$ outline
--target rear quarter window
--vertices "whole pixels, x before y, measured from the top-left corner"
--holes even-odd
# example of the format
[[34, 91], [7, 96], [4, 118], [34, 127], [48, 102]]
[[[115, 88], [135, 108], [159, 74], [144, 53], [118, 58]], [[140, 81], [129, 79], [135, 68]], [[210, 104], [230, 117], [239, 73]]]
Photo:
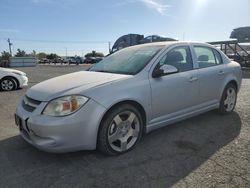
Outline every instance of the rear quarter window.
[[213, 49], [214, 55], [215, 55], [216, 63], [219, 64], [223, 64], [222, 58], [221, 55], [217, 50]]

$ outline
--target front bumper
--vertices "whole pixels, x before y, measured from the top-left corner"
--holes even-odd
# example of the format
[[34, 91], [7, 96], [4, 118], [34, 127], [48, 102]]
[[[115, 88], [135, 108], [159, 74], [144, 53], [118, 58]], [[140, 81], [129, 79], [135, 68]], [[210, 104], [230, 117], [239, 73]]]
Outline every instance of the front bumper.
[[22, 88], [26, 86], [28, 86], [28, 77], [26, 76], [20, 76], [19, 81], [19, 87]]
[[96, 148], [96, 144], [99, 125], [104, 114], [106, 109], [94, 101], [90, 99], [84, 106], [75, 113], [68, 116], [60, 117], [53, 117], [41, 114], [42, 111], [47, 103], [43, 101], [33, 112], [29, 112], [24, 109], [21, 101], [17, 108], [15, 117], [16, 123], [19, 127], [20, 133], [21, 135], [26, 141], [39, 149], [50, 152], [55, 152], [57, 153], [74, 151], [81, 150], [92, 150]]

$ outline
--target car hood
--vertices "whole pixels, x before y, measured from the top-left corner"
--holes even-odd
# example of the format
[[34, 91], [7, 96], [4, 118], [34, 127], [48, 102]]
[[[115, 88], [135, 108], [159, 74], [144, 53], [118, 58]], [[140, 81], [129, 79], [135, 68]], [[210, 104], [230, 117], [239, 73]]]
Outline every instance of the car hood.
[[25, 73], [21, 71], [14, 69], [4, 68], [0, 68], [0, 72], [11, 73], [16, 72], [22, 75], [26, 74]]
[[88, 71], [79, 71], [81, 72], [77, 72], [57, 77], [48, 80], [40, 83], [32, 87], [27, 91], [26, 95], [31, 98], [40, 101], [49, 101], [55, 98], [60, 97], [65, 95], [76, 94], [81, 94], [88, 89], [104, 84], [115, 81], [128, 78], [132, 76], [130, 75], [113, 74], [109, 73], [94, 72]]

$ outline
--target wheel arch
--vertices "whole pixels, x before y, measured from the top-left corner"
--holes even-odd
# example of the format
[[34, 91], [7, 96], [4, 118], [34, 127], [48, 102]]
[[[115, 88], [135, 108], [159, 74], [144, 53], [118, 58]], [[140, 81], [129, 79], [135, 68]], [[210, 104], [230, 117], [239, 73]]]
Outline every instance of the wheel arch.
[[[143, 106], [138, 102], [134, 100], [122, 100], [124, 101], [120, 101], [110, 106], [103, 115], [99, 124], [98, 130], [98, 134], [99, 136], [100, 127], [102, 123], [105, 119], [109, 112], [113, 109], [123, 104], [129, 104], [135, 107], [141, 114], [143, 122], [143, 134], [147, 133], [146, 132], [146, 127], [147, 117], [146, 112]], [[98, 135], [97, 138], [98, 140]]]
[[18, 79], [13, 76], [8, 76], [10, 75], [6, 76], [5, 76], [0, 79], [0, 82], [5, 79], [9, 79], [7, 78], [12, 79], [16, 82], [17, 86], [16, 85], [17, 88], [16, 89], [20, 87], [20, 83], [19, 83]]
[[142, 105], [138, 102], [134, 100], [123, 100], [118, 102], [117, 102], [112, 105], [108, 108], [107, 109], [103, 115], [99, 123], [97, 134], [96, 141], [96, 148], [98, 148], [99, 141], [98, 141], [101, 129], [102, 123], [108, 115], [110, 111], [119, 106], [124, 104], [128, 104], [131, 105], [137, 109], [140, 113], [142, 117], [143, 125], [142, 135], [144, 135], [146, 132], [146, 120], [147, 122], [146, 117], [147, 119], [146, 114], [146, 112]]
[[220, 99], [223, 93], [223, 92], [227, 85], [231, 83], [231, 84], [235, 85], [237, 93], [239, 91], [240, 87], [240, 82], [235, 75], [229, 74], [231, 75], [228, 75], [225, 79], [221, 88], [220, 87], [219, 99]]
[[237, 81], [236, 80], [236, 79], [231, 78], [231, 79], [226, 80], [226, 81], [221, 89], [220, 93], [220, 97], [221, 97], [224, 91], [228, 84], [232, 84], [235, 85], [236, 89], [237, 92], [239, 88]]
[[228, 84], [232, 84], [236, 87], [236, 91], [238, 91], [238, 85], [236, 81], [237, 80], [233, 80], [229, 81], [226, 85], [227, 87]]

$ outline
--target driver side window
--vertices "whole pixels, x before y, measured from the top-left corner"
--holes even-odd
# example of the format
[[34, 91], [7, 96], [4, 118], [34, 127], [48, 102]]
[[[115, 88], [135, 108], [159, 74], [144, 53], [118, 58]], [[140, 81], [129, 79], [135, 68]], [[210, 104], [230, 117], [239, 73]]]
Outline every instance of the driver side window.
[[179, 72], [183, 72], [188, 71], [193, 69], [193, 63], [191, 54], [190, 50], [188, 46], [180, 46], [182, 47], [177, 47], [171, 50], [160, 60], [159, 64], [160, 66], [165, 65], [169, 65], [173, 66], [177, 68]]

